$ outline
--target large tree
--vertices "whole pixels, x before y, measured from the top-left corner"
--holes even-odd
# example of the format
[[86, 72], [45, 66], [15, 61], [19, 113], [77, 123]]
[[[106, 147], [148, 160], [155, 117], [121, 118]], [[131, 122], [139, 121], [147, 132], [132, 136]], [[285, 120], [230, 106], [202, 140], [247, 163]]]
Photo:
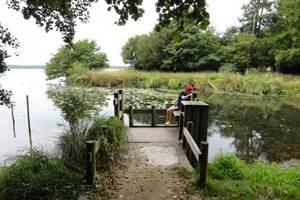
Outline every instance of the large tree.
[[269, 25], [269, 24], [273, 17], [274, 5], [274, 0], [250, 0], [250, 2], [242, 7], [243, 13], [243, 15], [240, 21], [242, 23], [242, 27], [241, 27], [243, 32], [251, 33], [257, 35], [260, 33], [261, 29]]

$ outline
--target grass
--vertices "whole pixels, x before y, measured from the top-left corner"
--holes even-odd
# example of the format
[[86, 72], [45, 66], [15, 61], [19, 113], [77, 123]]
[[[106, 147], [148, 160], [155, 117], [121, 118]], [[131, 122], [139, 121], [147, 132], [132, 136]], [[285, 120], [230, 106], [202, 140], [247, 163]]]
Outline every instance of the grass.
[[69, 79], [69, 82], [74, 84], [92, 86], [113, 87], [117, 86], [160, 89], [177, 90], [186, 84], [193, 84], [198, 87], [198, 89], [216, 93], [237, 94], [249, 94], [263, 96], [300, 96], [300, 76], [289, 75], [285, 75], [277, 73], [266, 73], [250, 70], [243, 75], [236, 73], [217, 72], [187, 73], [182, 73], [162, 72], [156, 71], [148, 72], [129, 69], [123, 69], [125, 70], [113, 71], [105, 71], [101, 70], [97, 71], [88, 71], [82, 72], [82, 70], [74, 70]]
[[[298, 165], [292, 166], [288, 168], [285, 168], [275, 163], [267, 164], [260, 161], [255, 161], [251, 164], [247, 164], [235, 156], [230, 154], [220, 154], [208, 167], [208, 181], [207, 185], [202, 192], [205, 199], [213, 199], [232, 200], [237, 199], [250, 200], [254, 200], [258, 199], [265, 200], [281, 199], [288, 200], [300, 200], [300, 166]], [[199, 173], [196, 171], [194, 186], [199, 179]]]

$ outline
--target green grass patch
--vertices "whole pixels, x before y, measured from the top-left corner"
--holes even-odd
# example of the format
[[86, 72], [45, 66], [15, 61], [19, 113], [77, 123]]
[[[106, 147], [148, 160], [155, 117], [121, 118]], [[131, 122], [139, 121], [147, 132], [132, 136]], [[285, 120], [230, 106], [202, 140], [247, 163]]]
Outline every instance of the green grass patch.
[[[261, 161], [255, 161], [248, 165], [234, 155], [226, 154], [221, 154], [208, 166], [208, 181], [207, 185], [202, 192], [206, 199], [218, 199], [227, 200], [238, 199], [253, 200], [260, 199], [265, 200], [278, 199], [295, 200], [300, 199], [300, 165], [287, 168], [285, 168], [275, 163], [268, 164]], [[199, 173], [195, 173], [195, 180], [199, 180]], [[195, 181], [193, 185], [196, 185]]]
[[47, 155], [37, 150], [33, 150], [24, 155], [19, 157], [16, 162], [9, 166], [0, 170], [0, 200], [9, 200], [22, 199], [26, 200], [41, 199], [54, 199], [69, 200], [77, 199], [82, 190], [81, 185], [82, 181], [81, 177], [70, 169], [66, 167], [62, 161], [55, 158], [51, 158]]
[[113, 87], [115, 86], [147, 88], [175, 90], [181, 89], [184, 84], [193, 84], [198, 87], [201, 91], [211, 91], [215, 93], [238, 94], [249, 94], [263, 96], [300, 96], [300, 76], [289, 75], [285, 75], [277, 73], [266, 73], [253, 70], [249, 71], [244, 74], [225, 72], [206, 72], [184, 73], [161, 72], [155, 71], [148, 72], [129, 69], [123, 69], [125, 70], [111, 71], [100, 70], [98, 71], [86, 71], [78, 70], [72, 73], [69, 79], [69, 83], [91, 86]]

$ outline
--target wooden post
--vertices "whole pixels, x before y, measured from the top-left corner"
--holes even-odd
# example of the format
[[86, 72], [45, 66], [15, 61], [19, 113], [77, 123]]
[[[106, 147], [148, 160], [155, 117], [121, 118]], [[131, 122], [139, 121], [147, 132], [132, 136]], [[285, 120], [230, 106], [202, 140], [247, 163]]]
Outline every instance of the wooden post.
[[124, 123], [124, 99], [123, 90], [119, 90], [120, 102], [119, 106], [120, 104], [120, 109], [121, 113], [120, 120], [122, 120]]
[[192, 93], [192, 98], [191, 99], [192, 101], [196, 101], [197, 97], [197, 93]]
[[201, 142], [201, 146], [200, 148], [202, 153], [199, 157], [200, 171], [200, 188], [201, 188], [205, 187], [206, 183], [206, 177], [208, 161], [208, 143], [206, 142]]
[[128, 112], [129, 120], [129, 127], [133, 127], [133, 108], [131, 104], [129, 107], [129, 114]]
[[[192, 162], [192, 153], [191, 149], [189, 145], [185, 145], [186, 147], [186, 154], [188, 158], [188, 159], [190, 162], [192, 166], [194, 166]], [[187, 124], [187, 130], [189, 131], [190, 135], [193, 135], [193, 123], [192, 121], [188, 121]]]
[[113, 101], [114, 105], [114, 113], [115, 117], [119, 118], [119, 94], [118, 93], [114, 93], [114, 103]]
[[28, 130], [29, 132], [29, 138], [30, 148], [32, 151], [32, 140], [31, 129], [30, 118], [29, 103], [29, 98], [27, 94], [26, 97], [27, 111]]
[[[179, 140], [183, 139], [181, 140], [183, 140], [183, 145], [185, 141], [185, 139], [186, 138], [182, 137], [183, 133], [184, 119], [183, 113], [181, 112], [180, 111], [179, 126]], [[184, 144], [183, 147], [184, 148], [185, 148]]]
[[92, 140], [90, 141], [86, 141], [87, 149], [87, 157], [86, 174], [86, 181], [88, 185], [93, 185], [95, 183], [96, 165], [96, 141]]
[[15, 139], [16, 137], [15, 123], [14, 112], [13, 104], [11, 104], [11, 111], [13, 126], [13, 133]]
[[209, 106], [207, 105], [201, 105], [200, 110], [199, 133], [199, 140], [195, 142], [199, 145], [202, 141], [207, 141], [207, 134], [208, 124], [208, 120]]
[[151, 115], [152, 117], [151, 126], [154, 127], [156, 126], [156, 113], [155, 106], [152, 105], [151, 108]]

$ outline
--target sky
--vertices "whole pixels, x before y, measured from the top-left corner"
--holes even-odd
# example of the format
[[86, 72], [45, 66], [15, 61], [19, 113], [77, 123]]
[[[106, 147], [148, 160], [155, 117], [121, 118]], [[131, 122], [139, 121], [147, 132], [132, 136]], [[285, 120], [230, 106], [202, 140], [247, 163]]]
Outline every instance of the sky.
[[[119, 66], [124, 65], [121, 55], [120, 56], [122, 47], [130, 37], [139, 34], [149, 33], [157, 22], [158, 15], [155, 11], [155, 1], [144, 0], [143, 8], [145, 9], [145, 13], [143, 17], [137, 21], [130, 20], [125, 26], [118, 26], [113, 23], [119, 18], [115, 13], [107, 11], [107, 6], [104, 1], [100, 1], [90, 9], [90, 18], [89, 23], [85, 24], [79, 23], [76, 29], [75, 41], [81, 39], [94, 39], [101, 48], [101, 50], [107, 54], [110, 65]], [[57, 52], [58, 48], [64, 44], [60, 33], [55, 31], [46, 33], [44, 29], [35, 24], [34, 19], [24, 20], [21, 13], [7, 9], [4, 0], [0, 0], [0, 22], [9, 29], [12, 34], [18, 39], [20, 46], [17, 50], [8, 49], [11, 57], [5, 60], [7, 64], [26, 65], [43, 65], [47, 63], [53, 54]], [[207, 0], [208, 5], [207, 9], [210, 14], [210, 25], [214, 27], [219, 32], [223, 32], [230, 26], [239, 24], [238, 18], [242, 15], [241, 6], [250, 0]]]

